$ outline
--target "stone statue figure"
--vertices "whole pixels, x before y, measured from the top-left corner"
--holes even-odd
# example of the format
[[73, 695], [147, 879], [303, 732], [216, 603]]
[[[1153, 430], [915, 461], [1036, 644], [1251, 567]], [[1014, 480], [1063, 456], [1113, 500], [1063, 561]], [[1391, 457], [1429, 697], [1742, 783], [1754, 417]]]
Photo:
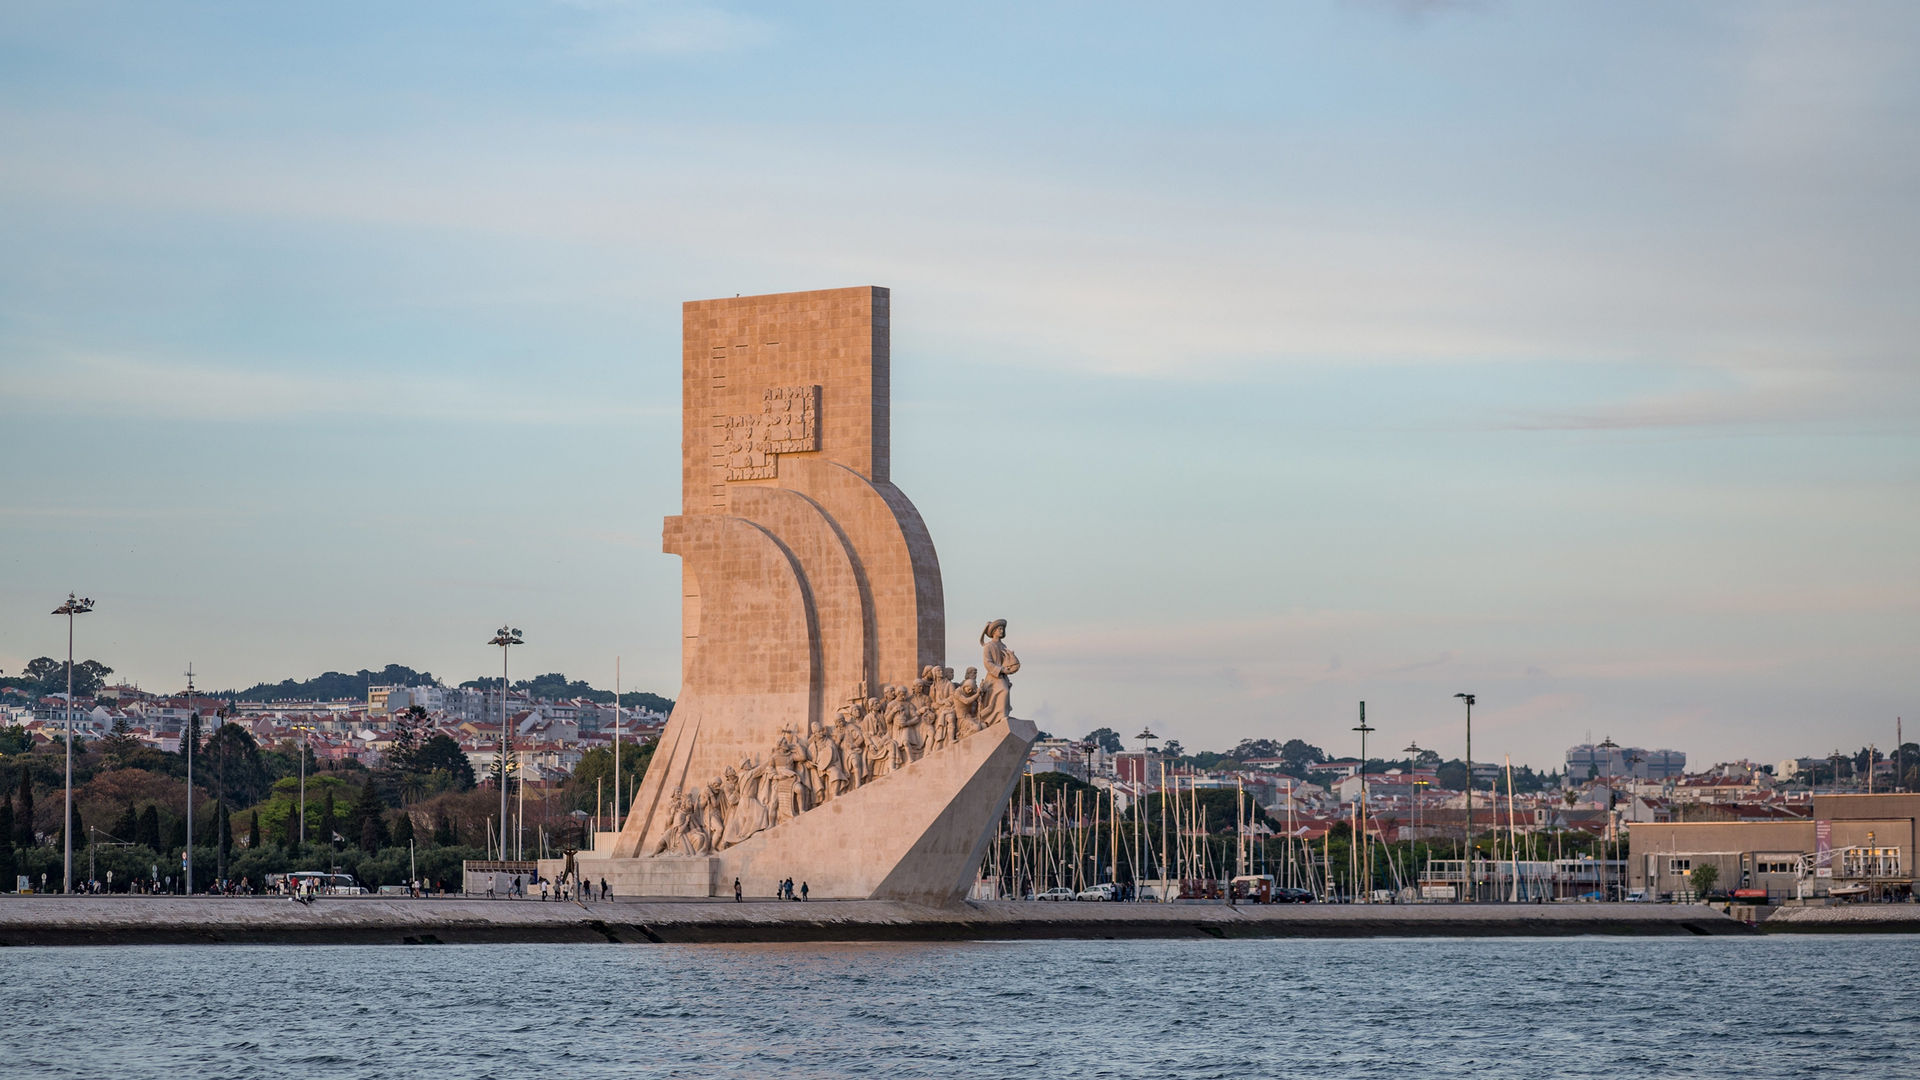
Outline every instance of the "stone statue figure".
[[687, 823], [687, 812], [682, 795], [676, 793], [668, 798], [668, 826], [655, 848], [654, 855], [680, 854]]
[[986, 674], [985, 687], [982, 695], [981, 722], [983, 727], [1006, 721], [1010, 715], [1010, 676], [1019, 670], [1019, 659], [1004, 641], [1007, 625], [1006, 620], [1000, 619], [989, 622], [979, 638], [983, 648], [983, 664]]
[[723, 846], [726, 818], [729, 805], [722, 779], [715, 779], [707, 784], [703, 808], [703, 828], [708, 837], [712, 847], [716, 852]]
[[743, 760], [738, 774], [729, 766], [728, 774], [736, 777], [740, 796], [729, 813], [724, 837], [729, 846], [745, 840], [770, 826], [773, 820], [765, 798], [764, 781], [766, 766]]
[[784, 732], [770, 755], [768, 764], [772, 798], [771, 805], [773, 824], [777, 825], [798, 815], [802, 810], [800, 795], [799, 759], [795, 747]]
[[683, 796], [682, 809], [684, 822], [681, 834], [681, 854], [692, 856], [707, 855], [711, 850], [711, 840], [705, 828], [701, 792], [696, 790]]
[[979, 716], [980, 690], [977, 677], [978, 669], [970, 666], [965, 672], [964, 677], [954, 690], [953, 697], [959, 719], [966, 734], [971, 734], [984, 728]]
[[842, 764], [839, 745], [817, 719], [810, 722], [810, 731], [808, 743], [809, 761], [813, 774], [813, 784], [817, 802], [824, 802], [849, 790], [847, 774]]
[[841, 750], [843, 764], [848, 776], [847, 790], [855, 790], [870, 778], [870, 767], [866, 752], [867, 744], [862, 726], [858, 719], [858, 704], [849, 704], [840, 710], [835, 734]]
[[[876, 779], [887, 774], [891, 770], [895, 752], [895, 745], [890, 722], [887, 713], [883, 711], [880, 699], [868, 698], [866, 702], [866, 751], [869, 768], [869, 779]], [[891, 701], [892, 689], [883, 691]]]
[[906, 687], [893, 686], [888, 689], [889, 698], [885, 713], [887, 725], [892, 735], [893, 756], [892, 767], [899, 768], [918, 758], [923, 745], [919, 717], [915, 714]]
[[941, 668], [938, 673], [933, 689], [933, 702], [936, 714], [935, 733], [935, 745], [940, 746], [958, 742], [966, 733], [959, 724], [959, 711], [957, 699], [957, 688], [953, 680], [953, 669]]

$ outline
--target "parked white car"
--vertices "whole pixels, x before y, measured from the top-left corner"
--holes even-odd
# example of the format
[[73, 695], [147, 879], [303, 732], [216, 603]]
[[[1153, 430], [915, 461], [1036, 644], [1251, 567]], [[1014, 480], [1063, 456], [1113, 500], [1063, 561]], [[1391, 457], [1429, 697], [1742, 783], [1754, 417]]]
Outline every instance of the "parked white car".
[[1103, 883], [1094, 885], [1079, 893], [1074, 899], [1081, 901], [1110, 901], [1114, 899], [1115, 891], [1112, 885]]
[[1072, 889], [1063, 887], [1055, 887], [1038, 894], [1033, 898], [1038, 901], [1070, 901], [1076, 899], [1076, 894]]

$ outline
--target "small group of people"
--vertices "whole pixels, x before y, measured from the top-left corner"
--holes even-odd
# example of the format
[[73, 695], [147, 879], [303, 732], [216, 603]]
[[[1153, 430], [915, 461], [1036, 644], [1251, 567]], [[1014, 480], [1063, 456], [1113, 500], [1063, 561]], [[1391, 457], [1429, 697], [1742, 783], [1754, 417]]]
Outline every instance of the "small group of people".
[[580, 899], [591, 901], [596, 899], [605, 900], [610, 894], [610, 888], [604, 877], [598, 883], [598, 892], [596, 898], [595, 883], [590, 880], [581, 879], [578, 875], [563, 875], [551, 884], [543, 878], [537, 878], [541, 900], [566, 901]]
[[804, 901], [808, 899], [809, 889], [805, 880], [799, 883], [797, 894], [794, 880], [791, 876], [779, 883], [777, 894], [781, 899]]

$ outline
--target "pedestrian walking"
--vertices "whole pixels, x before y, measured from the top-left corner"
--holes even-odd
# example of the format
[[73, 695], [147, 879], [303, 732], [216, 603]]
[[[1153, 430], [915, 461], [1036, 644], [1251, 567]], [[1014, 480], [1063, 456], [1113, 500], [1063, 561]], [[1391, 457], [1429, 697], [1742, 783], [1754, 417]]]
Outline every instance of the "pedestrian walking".
[[803, 880], [800, 885], [800, 898], [803, 902], [807, 900], [808, 896], [808, 884]]
[[733, 892], [736, 903], [742, 902], [742, 887], [740, 879], [736, 877], [733, 882]]

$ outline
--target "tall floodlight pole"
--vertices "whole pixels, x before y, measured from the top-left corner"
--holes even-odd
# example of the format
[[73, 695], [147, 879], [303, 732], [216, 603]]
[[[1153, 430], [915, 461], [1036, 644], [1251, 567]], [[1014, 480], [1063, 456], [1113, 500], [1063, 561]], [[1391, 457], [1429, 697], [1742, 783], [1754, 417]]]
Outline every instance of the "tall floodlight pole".
[[63, 891], [71, 894], [73, 881], [72, 850], [73, 802], [73, 739], [74, 657], [74, 619], [77, 615], [91, 612], [94, 605], [90, 598], [78, 598], [71, 592], [67, 600], [51, 613], [57, 616], [63, 615], [69, 618], [69, 647], [68, 651], [65, 747], [65, 803], [63, 833]]
[[[1617, 777], [1613, 765], [1614, 755], [1619, 746], [1608, 734], [1598, 748], [1605, 752], [1607, 773], [1606, 780], [1609, 793], [1609, 804], [1607, 808], [1607, 834], [1606, 839], [1609, 849], [1617, 848], [1615, 841], [1615, 810], [1617, 803], [1616, 781]], [[1600, 866], [1601, 900], [1609, 899], [1611, 883], [1610, 859], [1604, 857], [1612, 852], [1603, 849], [1603, 858]]]
[[192, 665], [190, 661], [186, 676], [188, 681], [186, 692], [187, 716], [183, 724], [183, 739], [186, 745], [186, 846], [183, 853], [183, 873], [184, 895], [193, 895], [193, 837], [194, 833], [193, 754], [197, 740], [197, 715], [194, 704], [194, 689]]
[[614, 786], [613, 819], [613, 830], [617, 833], [622, 830], [623, 822], [621, 815], [620, 759], [622, 742], [622, 719], [621, 694], [620, 658], [616, 657], [616, 685], [615, 704], [616, 718], [614, 738], [614, 755], [613, 772]]
[[1471, 713], [1476, 700], [1476, 694], [1462, 692], [1453, 696], [1464, 701], [1466, 708], [1466, 835], [1465, 850], [1467, 866], [1468, 899], [1476, 899], [1477, 883], [1472, 843], [1473, 829], [1473, 766], [1471, 754]]
[[1412, 834], [1409, 839], [1409, 872], [1413, 873], [1416, 889], [1416, 899], [1419, 898], [1419, 876], [1413, 870], [1418, 834], [1419, 782], [1415, 774], [1416, 763], [1421, 751], [1415, 740], [1410, 740], [1409, 746], [1402, 751], [1410, 755], [1407, 776], [1412, 824]]
[[505, 861], [508, 848], [508, 815], [507, 776], [510, 735], [507, 700], [508, 692], [508, 671], [507, 662], [509, 647], [525, 643], [520, 630], [503, 626], [488, 644], [502, 647], [503, 671], [501, 693], [501, 740], [496, 764], [498, 768], [500, 793], [500, 858]]
[[295, 725], [292, 729], [303, 733], [299, 764], [299, 818], [297, 846], [304, 849], [304, 839], [306, 816], [305, 789], [305, 765], [310, 752], [310, 737], [315, 728], [310, 725]]
[[1142, 859], [1141, 829], [1144, 806], [1142, 794], [1144, 790], [1148, 773], [1148, 758], [1153, 754], [1153, 744], [1158, 738], [1147, 725], [1136, 737], [1142, 741], [1144, 749], [1141, 761], [1141, 768], [1132, 808], [1134, 820], [1133, 883], [1132, 902], [1141, 902]]
[[1360, 868], [1365, 877], [1364, 902], [1371, 903], [1373, 879], [1371, 861], [1370, 825], [1368, 817], [1366, 768], [1366, 735], [1375, 729], [1367, 725], [1365, 704], [1363, 700], [1359, 704], [1359, 725], [1352, 729], [1360, 734], [1359, 799], [1360, 813], [1359, 817], [1361, 841], [1364, 845]]

